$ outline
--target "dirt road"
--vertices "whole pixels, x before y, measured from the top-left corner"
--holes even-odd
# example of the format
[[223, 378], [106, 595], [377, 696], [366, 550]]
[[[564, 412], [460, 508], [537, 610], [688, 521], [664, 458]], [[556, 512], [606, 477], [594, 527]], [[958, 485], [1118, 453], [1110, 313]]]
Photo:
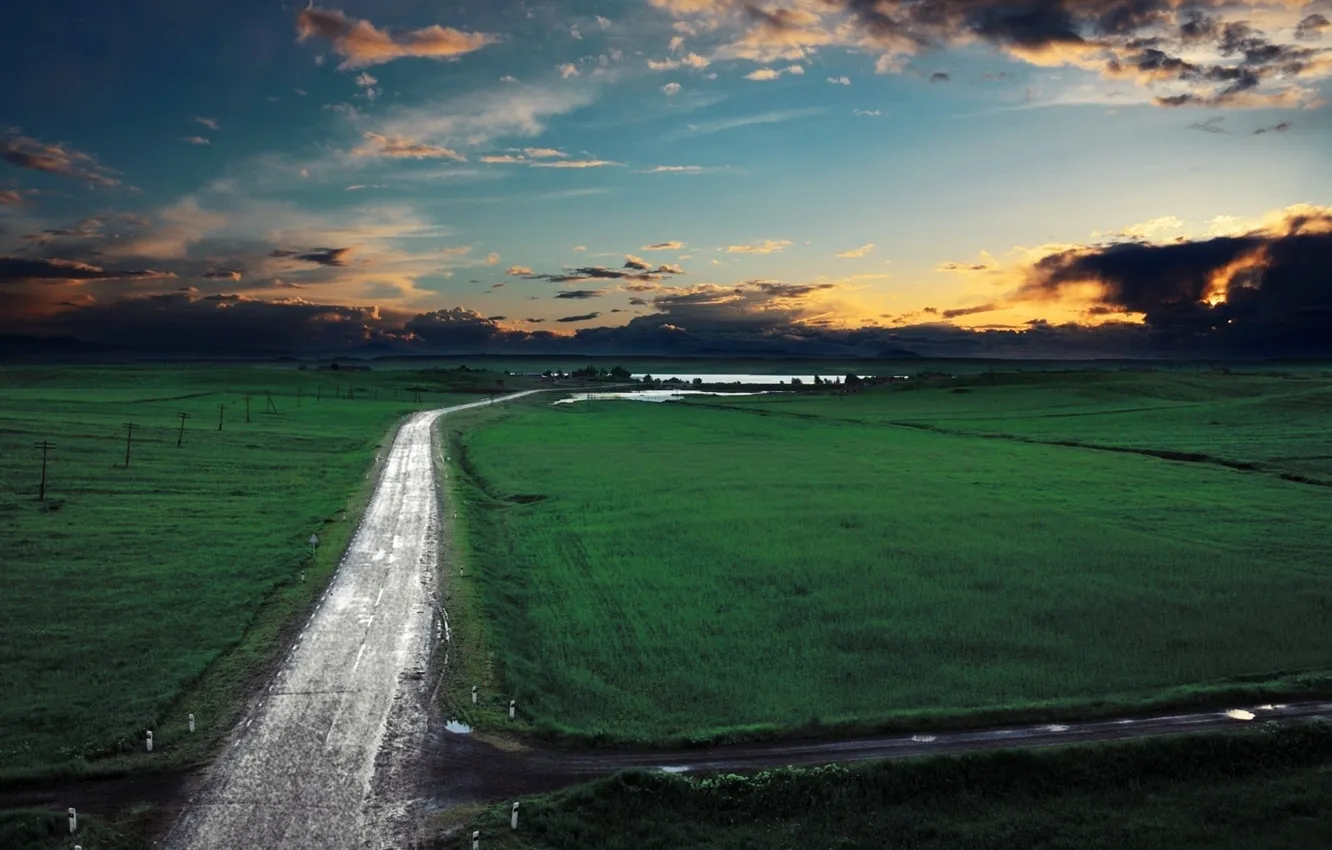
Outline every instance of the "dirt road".
[[464, 803], [498, 800], [544, 792], [632, 768], [655, 769], [692, 774], [746, 772], [782, 766], [813, 765], [918, 756], [940, 755], [1000, 748], [1050, 746], [1083, 742], [1122, 740], [1183, 733], [1240, 729], [1266, 723], [1285, 724], [1332, 718], [1332, 701], [1310, 701], [1132, 718], [1050, 724], [1019, 725], [930, 733], [875, 736], [842, 740], [780, 741], [673, 750], [549, 750], [537, 748], [506, 752], [463, 734], [432, 734], [424, 759], [433, 773], [430, 791], [441, 808]]
[[[393, 836], [412, 815], [399, 792], [408, 757], [417, 754], [426, 726], [423, 680], [440, 621], [434, 608], [439, 514], [432, 457], [434, 424], [439, 416], [492, 403], [485, 401], [412, 415], [400, 428], [384, 464], [379, 483], [333, 581], [279, 671], [164, 841], [170, 850], [204, 850], [309, 847], [345, 850], [396, 846]], [[530, 393], [515, 393], [496, 400], [507, 401]]]

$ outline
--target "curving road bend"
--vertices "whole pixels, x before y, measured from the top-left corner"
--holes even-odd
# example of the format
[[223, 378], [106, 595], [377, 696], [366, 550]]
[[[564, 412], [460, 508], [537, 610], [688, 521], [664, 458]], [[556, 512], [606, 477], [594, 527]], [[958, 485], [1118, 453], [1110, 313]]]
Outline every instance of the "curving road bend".
[[[261, 695], [163, 843], [172, 850], [213, 850], [223, 848], [385, 848], [395, 846], [393, 833], [407, 816], [405, 801], [394, 794], [394, 779], [406, 776], [406, 765], [426, 731], [424, 679], [438, 622], [434, 609], [439, 513], [433, 463], [434, 423], [440, 416], [493, 403], [489, 400], [411, 415], [399, 429], [382, 470], [378, 485], [332, 582], [266, 692]], [[531, 391], [499, 397], [499, 403], [528, 395]]]

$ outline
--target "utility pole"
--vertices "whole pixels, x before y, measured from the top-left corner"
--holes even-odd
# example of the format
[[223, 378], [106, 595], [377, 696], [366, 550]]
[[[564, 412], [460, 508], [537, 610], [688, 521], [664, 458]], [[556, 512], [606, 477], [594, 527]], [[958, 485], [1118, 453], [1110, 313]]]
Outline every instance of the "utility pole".
[[249, 423], [251, 422], [250, 413], [250, 394], [246, 392], [245, 396], [246, 408], [246, 422]]
[[322, 392], [322, 385], [317, 386], [317, 391], [316, 402], [319, 403], [321, 402]]
[[270, 391], [266, 391], [266, 412], [275, 414], [278, 413], [277, 407], [272, 400]]
[[219, 411], [219, 417], [217, 429], [219, 432], [223, 430], [223, 424], [225, 405], [224, 403], [219, 403], [218, 407]]
[[34, 442], [34, 447], [42, 450], [42, 459], [41, 480], [39, 488], [39, 501], [44, 501], [45, 497], [45, 489], [48, 451], [54, 448], [54, 444], [47, 441]]
[[181, 421], [180, 429], [178, 435], [177, 448], [181, 447], [183, 444], [183, 435], [185, 427], [185, 423], [188, 418], [191, 418], [189, 413], [181, 412], [177, 414]]
[[124, 468], [128, 469], [130, 466], [131, 454], [132, 436], [134, 428], [138, 427], [136, 423], [128, 422], [124, 424], [127, 429], [126, 449], [125, 454]]

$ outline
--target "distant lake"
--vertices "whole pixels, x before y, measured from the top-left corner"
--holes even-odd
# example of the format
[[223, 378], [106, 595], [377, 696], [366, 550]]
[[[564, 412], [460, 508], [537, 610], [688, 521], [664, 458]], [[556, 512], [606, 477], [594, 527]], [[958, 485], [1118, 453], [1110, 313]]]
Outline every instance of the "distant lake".
[[[762, 385], [790, 384], [793, 379], [797, 378], [805, 384], [812, 384], [816, 375], [766, 375], [744, 374], [704, 374], [663, 372], [654, 374], [652, 378], [664, 380], [674, 377], [691, 384], [696, 378], [707, 384], [723, 384], [736, 383]], [[824, 380], [844, 380], [846, 374], [826, 374], [818, 376]], [[631, 376], [637, 380], [643, 378], [644, 374], [635, 374]]]
[[633, 400], [651, 402], [664, 402], [676, 400], [689, 395], [718, 396], [748, 396], [768, 394], [764, 391], [750, 392], [712, 392], [697, 390], [682, 389], [680, 390], [649, 390], [625, 392], [604, 392], [578, 393], [554, 402], [552, 404], [567, 404], [595, 400]]

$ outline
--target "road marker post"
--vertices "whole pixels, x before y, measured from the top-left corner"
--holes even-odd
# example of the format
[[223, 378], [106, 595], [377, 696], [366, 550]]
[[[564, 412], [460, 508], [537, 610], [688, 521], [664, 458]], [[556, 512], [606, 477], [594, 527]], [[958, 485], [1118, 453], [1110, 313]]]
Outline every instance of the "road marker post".
[[311, 559], [313, 563], [316, 556], [318, 546], [321, 544], [317, 534], [312, 533], [308, 541], [311, 548]]
[[68, 810], [68, 822], [70, 834], [75, 834], [77, 827], [77, 813], [75, 807], [70, 807]]
[[153, 752], [153, 733], [151, 730], [146, 732], [146, 750], [149, 754]]
[[515, 714], [516, 700], [511, 700], [509, 706], [509, 719], [512, 720], [515, 718]]
[[475, 705], [478, 703], [478, 686], [474, 685], [471, 688], [471, 696], [472, 704]]
[[480, 846], [480, 834], [479, 830], [472, 833], [472, 850], [479, 850]]
[[196, 727], [195, 716], [192, 712], [188, 716], [188, 729], [190, 733], [194, 732]]
[[512, 805], [511, 824], [511, 829], [516, 830], [518, 826], [519, 802], [515, 801]]

